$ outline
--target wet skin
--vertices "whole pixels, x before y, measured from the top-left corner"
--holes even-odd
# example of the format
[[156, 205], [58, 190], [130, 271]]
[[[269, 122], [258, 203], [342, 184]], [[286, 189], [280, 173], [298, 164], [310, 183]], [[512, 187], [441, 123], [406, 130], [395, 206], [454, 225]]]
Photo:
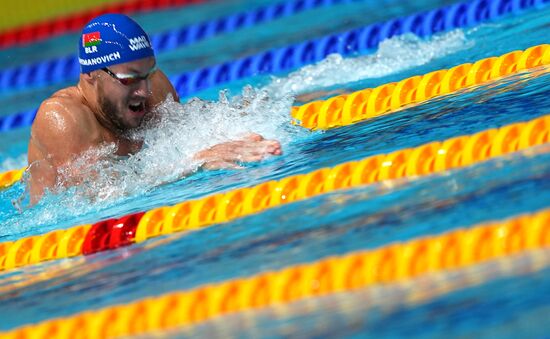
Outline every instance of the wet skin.
[[[98, 70], [87, 74], [81, 74], [78, 84], [58, 91], [42, 103], [32, 126], [28, 150], [28, 159], [30, 174], [30, 184], [31, 203], [38, 201], [46, 189], [53, 189], [58, 181], [58, 168], [67, 166], [83, 152], [110, 144], [116, 144], [116, 155], [129, 155], [139, 151], [142, 145], [125, 137], [126, 132], [140, 126], [145, 116], [157, 105], [163, 102], [171, 94], [175, 100], [179, 100], [176, 91], [163, 72], [159, 70], [154, 71], [147, 79], [128, 86], [123, 84], [102, 70]], [[242, 139], [216, 145], [197, 153], [195, 157], [206, 169], [237, 168], [237, 162], [248, 162], [259, 161], [269, 155], [278, 155], [282, 153], [279, 142], [265, 139], [259, 135], [253, 134]], [[114, 74], [127, 74], [146, 75], [155, 66], [155, 59], [153, 57], [108, 67]], [[76, 170], [69, 180], [61, 183], [65, 186], [76, 185], [82, 180]]]

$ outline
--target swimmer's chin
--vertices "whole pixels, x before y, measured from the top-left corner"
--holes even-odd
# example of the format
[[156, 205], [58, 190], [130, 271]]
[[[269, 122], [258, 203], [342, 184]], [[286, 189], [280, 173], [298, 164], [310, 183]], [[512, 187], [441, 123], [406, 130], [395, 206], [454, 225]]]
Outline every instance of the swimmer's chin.
[[137, 129], [141, 127], [143, 127], [144, 122], [147, 115], [147, 112], [143, 111], [136, 112], [129, 110], [128, 110], [125, 115], [124, 124], [123, 123], [124, 129], [128, 131]]

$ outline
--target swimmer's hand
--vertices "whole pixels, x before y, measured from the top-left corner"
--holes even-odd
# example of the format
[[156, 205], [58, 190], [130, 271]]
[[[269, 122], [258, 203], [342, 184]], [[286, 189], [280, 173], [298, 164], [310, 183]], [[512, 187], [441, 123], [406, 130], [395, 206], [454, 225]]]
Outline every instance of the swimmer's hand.
[[203, 162], [202, 168], [208, 169], [242, 168], [239, 163], [260, 161], [270, 155], [281, 155], [282, 153], [280, 142], [273, 140], [266, 140], [261, 136], [257, 134], [250, 134], [241, 140], [231, 141], [216, 145], [200, 152], [195, 155], [196, 160]]

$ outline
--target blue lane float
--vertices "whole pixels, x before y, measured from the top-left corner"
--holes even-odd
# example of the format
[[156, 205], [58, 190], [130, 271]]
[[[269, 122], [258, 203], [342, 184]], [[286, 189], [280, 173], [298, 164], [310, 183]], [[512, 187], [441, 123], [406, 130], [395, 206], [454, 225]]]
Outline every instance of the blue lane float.
[[[176, 75], [169, 76], [179, 95], [183, 98], [208, 88], [257, 75], [285, 72], [322, 60], [330, 54], [337, 53], [345, 56], [366, 54], [374, 50], [382, 40], [407, 33], [412, 33], [421, 37], [426, 37], [434, 34], [475, 25], [500, 18], [510, 14], [520, 14], [527, 9], [544, 7], [550, 0], [473, 0], [390, 20], [386, 22], [372, 24], [364, 27], [305, 41], [300, 43], [269, 50], [232, 61]], [[36, 108], [10, 116], [0, 117], [0, 132], [30, 125], [36, 114]], [[50, 63], [46, 68], [53, 71], [47, 76], [55, 77], [74, 70], [74, 65], [67, 57], [61, 66]], [[47, 74], [42, 67], [25, 74], [32, 74], [36, 77], [40, 74]], [[334, 0], [330, 3], [342, 2]]]
[[[239, 30], [285, 17], [291, 16], [311, 9], [347, 3], [363, 2], [368, 0], [286, 0], [288, 1], [273, 4], [207, 21], [173, 29], [151, 36], [151, 41], [156, 52], [160, 53], [195, 43], [214, 36]], [[79, 66], [76, 53], [67, 56], [0, 70], [0, 90], [17, 89], [23, 89], [35, 86], [42, 86], [79, 79]]]
[[207, 88], [256, 75], [286, 72], [299, 67], [320, 61], [330, 54], [336, 53], [346, 56], [367, 54], [377, 47], [382, 40], [407, 33], [412, 33], [420, 37], [424, 37], [458, 28], [463, 28], [499, 18], [509, 14], [518, 14], [529, 8], [540, 7], [550, 2], [550, 0], [474, 0], [400, 18], [336, 34], [333, 34], [284, 47], [273, 49], [225, 63], [171, 76], [170, 79], [181, 97], [189, 96]]

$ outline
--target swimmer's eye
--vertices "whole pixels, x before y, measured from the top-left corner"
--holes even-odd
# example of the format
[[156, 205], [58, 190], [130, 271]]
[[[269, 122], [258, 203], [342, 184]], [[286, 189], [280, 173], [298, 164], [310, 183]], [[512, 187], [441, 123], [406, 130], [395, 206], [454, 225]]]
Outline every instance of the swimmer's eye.
[[143, 75], [131, 74], [116, 74], [107, 68], [107, 67], [100, 69], [105, 72], [113, 78], [120, 82], [122, 84], [126, 86], [130, 86], [135, 84], [143, 80], [147, 80], [157, 69], [156, 65], [154, 67], [150, 69], [147, 73]]

